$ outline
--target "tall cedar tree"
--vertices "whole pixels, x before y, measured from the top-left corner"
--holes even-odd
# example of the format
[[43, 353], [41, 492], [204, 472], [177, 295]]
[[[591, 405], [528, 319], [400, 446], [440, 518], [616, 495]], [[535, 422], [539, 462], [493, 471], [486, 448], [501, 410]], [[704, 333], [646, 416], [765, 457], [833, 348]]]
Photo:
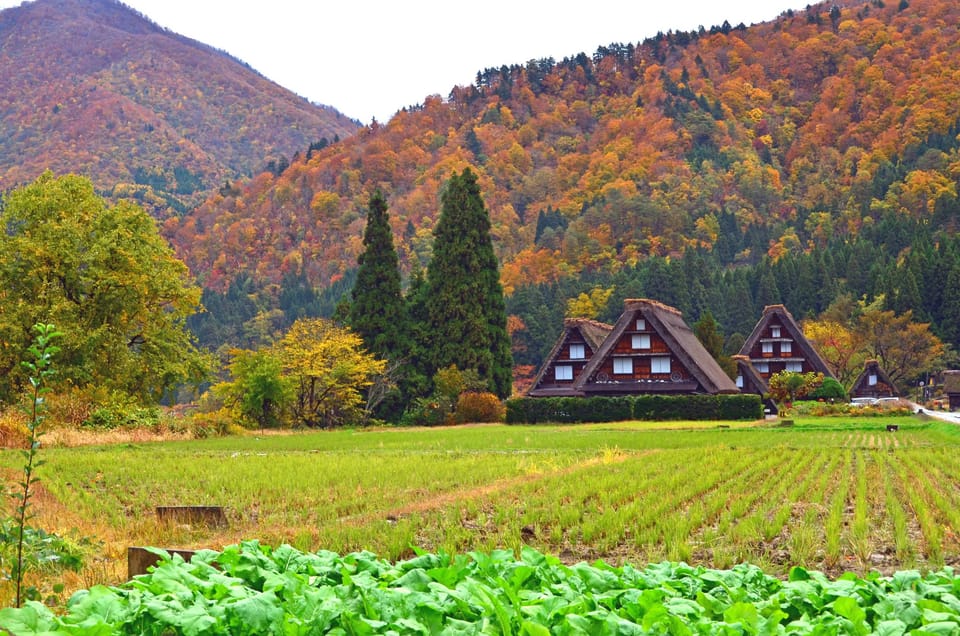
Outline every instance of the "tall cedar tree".
[[[348, 320], [353, 331], [361, 337], [367, 350], [384, 359], [398, 361], [410, 355], [409, 334], [406, 309], [401, 291], [401, 279], [398, 256], [394, 246], [392, 231], [388, 221], [387, 204], [380, 189], [371, 194], [363, 242], [364, 252], [360, 255], [356, 281], [353, 288]], [[383, 401], [377, 409], [376, 416], [395, 421], [405, 409], [405, 396], [409, 396], [412, 369], [404, 369], [399, 380], [400, 394], [394, 393]]]
[[392, 232], [388, 220], [387, 205], [381, 190], [376, 190], [370, 197], [366, 228], [363, 240], [364, 252], [360, 255], [356, 281], [352, 291], [349, 319], [350, 326], [363, 340], [365, 347], [371, 352], [381, 357], [394, 360], [404, 356], [405, 320], [404, 302], [401, 292], [401, 280], [398, 257], [394, 246]]
[[467, 167], [461, 175], [452, 175], [441, 197], [441, 214], [434, 231], [433, 256], [428, 267], [426, 308], [429, 324], [426, 354], [431, 372], [453, 365], [462, 370], [474, 369], [488, 384], [491, 391], [501, 397], [510, 396], [512, 381], [512, 357], [506, 323], [506, 312], [498, 265], [490, 235], [491, 224], [474, 173]]

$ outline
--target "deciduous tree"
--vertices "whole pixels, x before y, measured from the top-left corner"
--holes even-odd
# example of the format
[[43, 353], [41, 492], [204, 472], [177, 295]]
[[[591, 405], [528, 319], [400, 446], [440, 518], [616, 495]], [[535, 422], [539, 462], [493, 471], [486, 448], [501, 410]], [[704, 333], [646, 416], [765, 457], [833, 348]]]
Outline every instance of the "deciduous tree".
[[48, 171], [34, 182], [5, 196], [0, 220], [0, 400], [10, 399], [25, 380], [15, 361], [32, 339], [31, 326], [38, 322], [55, 322], [64, 333], [58, 367], [59, 377], [79, 386], [95, 385], [129, 393], [146, 402], [154, 402], [178, 383], [201, 378], [205, 370], [203, 359], [186, 330], [184, 321], [199, 308], [200, 290], [191, 279], [187, 269], [159, 234], [153, 219], [137, 206], [125, 201], [110, 207], [96, 194], [89, 179], [73, 175], [58, 178]]
[[289, 378], [284, 377], [281, 361], [275, 350], [269, 348], [256, 351], [236, 350], [230, 351], [230, 362], [227, 366], [232, 380], [214, 386], [214, 392], [222, 397], [227, 405], [235, 410], [240, 419], [248, 421], [262, 428], [279, 427], [284, 421], [284, 414], [290, 403], [293, 393], [293, 387]]
[[327, 319], [303, 319], [295, 322], [279, 343], [284, 374], [293, 379], [295, 385], [292, 409], [295, 423], [313, 427], [331, 427], [360, 419], [363, 403], [362, 392], [373, 384], [375, 377], [384, 371], [386, 362], [365, 351], [360, 337], [349, 329], [337, 326]]
[[909, 310], [899, 316], [890, 310], [883, 310], [876, 301], [865, 308], [859, 320], [858, 328], [864, 341], [864, 347], [869, 357], [876, 359], [892, 381], [902, 389], [906, 383], [923, 373], [931, 370], [944, 352], [944, 345], [929, 329], [929, 323], [913, 323], [913, 313]]

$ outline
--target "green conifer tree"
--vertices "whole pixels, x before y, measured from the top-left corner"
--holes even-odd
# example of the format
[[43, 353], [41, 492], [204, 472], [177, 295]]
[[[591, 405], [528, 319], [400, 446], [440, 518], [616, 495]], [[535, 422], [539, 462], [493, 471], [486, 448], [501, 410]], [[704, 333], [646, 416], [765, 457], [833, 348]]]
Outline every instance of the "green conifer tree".
[[377, 190], [371, 195], [363, 241], [364, 249], [358, 260], [359, 265], [356, 281], [352, 291], [349, 318], [350, 327], [362, 338], [367, 349], [371, 352], [391, 359], [403, 351], [404, 306], [402, 297], [398, 255], [394, 246], [392, 232], [388, 221], [387, 204], [381, 191]]
[[[371, 195], [363, 241], [364, 249], [358, 260], [359, 265], [356, 281], [352, 291], [348, 322], [350, 326], [362, 339], [367, 350], [382, 358], [392, 361], [399, 361], [408, 357], [410, 352], [405, 306], [401, 290], [401, 281], [398, 256], [394, 246], [392, 232], [388, 219], [387, 202], [379, 189]], [[406, 400], [403, 395], [396, 395], [382, 402], [377, 414], [388, 419], [394, 419], [402, 413]], [[403, 389], [404, 383], [403, 378], [397, 378], [398, 383]]]
[[453, 174], [441, 197], [441, 214], [434, 231], [433, 256], [428, 267], [426, 307], [429, 325], [425, 352], [432, 372], [453, 365], [462, 370], [475, 370], [495, 394], [505, 398], [510, 394], [512, 382], [512, 358], [506, 324], [505, 303], [499, 277], [499, 268], [490, 236], [490, 221], [474, 173], [468, 168], [460, 175]]

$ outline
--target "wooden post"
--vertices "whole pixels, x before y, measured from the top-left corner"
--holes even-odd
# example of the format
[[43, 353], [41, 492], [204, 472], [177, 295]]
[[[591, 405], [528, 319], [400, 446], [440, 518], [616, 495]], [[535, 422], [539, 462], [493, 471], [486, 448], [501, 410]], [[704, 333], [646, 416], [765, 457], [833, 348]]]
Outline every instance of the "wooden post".
[[[149, 568], [159, 563], [160, 557], [147, 549], [143, 547], [128, 547], [128, 579], [147, 573]], [[172, 555], [177, 553], [186, 561], [190, 560], [196, 551], [192, 550], [170, 549], [165, 550]]]

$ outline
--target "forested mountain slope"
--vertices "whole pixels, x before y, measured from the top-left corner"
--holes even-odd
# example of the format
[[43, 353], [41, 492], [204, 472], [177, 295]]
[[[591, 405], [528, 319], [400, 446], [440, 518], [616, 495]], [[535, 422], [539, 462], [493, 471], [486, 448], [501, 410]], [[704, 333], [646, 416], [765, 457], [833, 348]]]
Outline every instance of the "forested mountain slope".
[[[851, 237], [889, 211], [952, 229], [956, 221], [957, 125], [960, 108], [960, 5], [949, 0], [846, 1], [783, 14], [770, 22], [749, 27], [724, 25], [690, 33], [668, 33], [635, 45], [612, 45], [557, 61], [549, 59], [479, 72], [474, 85], [454, 88], [446, 99], [437, 96], [312, 157], [303, 156], [280, 175], [262, 174], [238, 190], [215, 196], [185, 218], [171, 220], [166, 230], [205, 285], [222, 289], [236, 274], [248, 274], [258, 286], [279, 282], [283, 274], [302, 269], [312, 285], [323, 289], [356, 265], [367, 198], [378, 186], [386, 192], [404, 263], [425, 262], [438, 206], [438, 190], [452, 172], [470, 164], [478, 174], [491, 215], [508, 293], [520, 282], [550, 282], [574, 273], [613, 272], [652, 256], [676, 255], [692, 247], [717, 251], [725, 263], [747, 263], [812, 250], [833, 237]], [[733, 229], [750, 240], [735, 245], [726, 239]]]
[[275, 84], [229, 55], [165, 30], [116, 0], [38, 0], [0, 12], [0, 190], [26, 183], [48, 168], [58, 173], [74, 172], [89, 176], [107, 195], [136, 197], [159, 216], [184, 213], [229, 179], [259, 172], [268, 162], [306, 149], [311, 143], [350, 136], [358, 125], [332, 108], [315, 105]]

